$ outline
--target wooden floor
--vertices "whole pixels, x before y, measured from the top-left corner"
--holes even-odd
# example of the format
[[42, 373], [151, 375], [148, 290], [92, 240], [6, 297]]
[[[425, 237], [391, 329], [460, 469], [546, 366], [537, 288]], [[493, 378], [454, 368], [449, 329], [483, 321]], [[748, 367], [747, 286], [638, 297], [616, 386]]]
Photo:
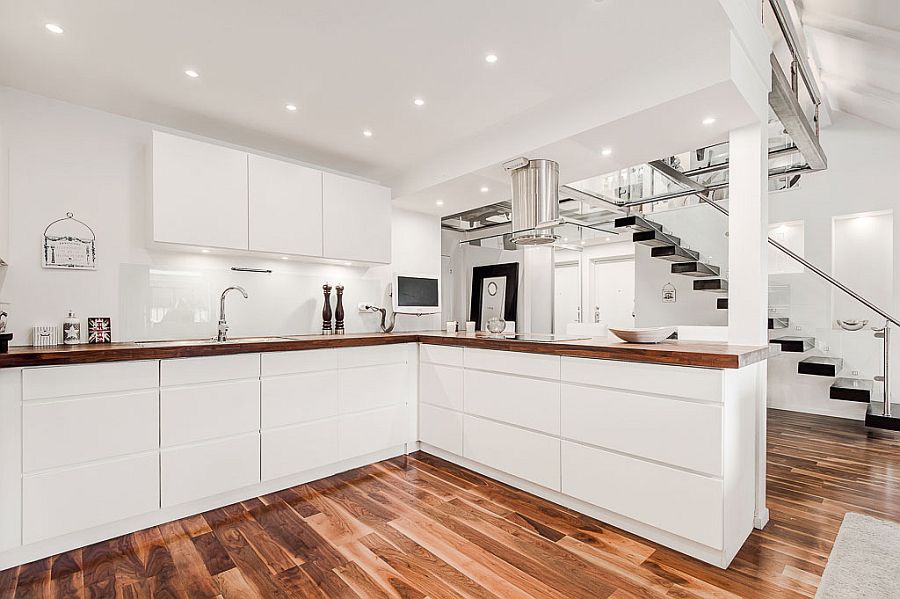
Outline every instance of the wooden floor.
[[772, 410], [769, 421], [769, 505], [772, 518], [764, 531], [755, 531], [728, 571], [722, 571], [422, 453], [386, 462], [101, 543], [0, 573], [0, 597], [318, 597], [384, 598], [531, 597], [549, 598], [716, 597], [812, 597], [845, 511], [856, 511], [900, 521], [900, 434], [868, 431], [860, 423]]

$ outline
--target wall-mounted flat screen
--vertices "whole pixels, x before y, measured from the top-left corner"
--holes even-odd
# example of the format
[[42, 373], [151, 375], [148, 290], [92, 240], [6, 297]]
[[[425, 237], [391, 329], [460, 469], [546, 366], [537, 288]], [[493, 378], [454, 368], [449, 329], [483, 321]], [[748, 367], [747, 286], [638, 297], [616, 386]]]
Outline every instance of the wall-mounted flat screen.
[[413, 313], [424, 314], [440, 312], [440, 290], [439, 279], [435, 277], [407, 275], [396, 275], [394, 279], [393, 299], [394, 311], [400, 313]]

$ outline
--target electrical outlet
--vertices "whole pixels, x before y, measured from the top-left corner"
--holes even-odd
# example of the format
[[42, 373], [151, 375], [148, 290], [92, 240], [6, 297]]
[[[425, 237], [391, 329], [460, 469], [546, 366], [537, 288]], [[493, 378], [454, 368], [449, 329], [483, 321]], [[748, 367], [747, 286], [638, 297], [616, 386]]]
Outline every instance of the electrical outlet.
[[367, 308], [367, 304], [363, 302], [362, 302], [358, 304], [358, 311], [361, 312], [366, 312], [370, 311]]
[[860, 374], [858, 370], [853, 370], [852, 372], [851, 370], [851, 375], [855, 377], [860, 375], [858, 374]]

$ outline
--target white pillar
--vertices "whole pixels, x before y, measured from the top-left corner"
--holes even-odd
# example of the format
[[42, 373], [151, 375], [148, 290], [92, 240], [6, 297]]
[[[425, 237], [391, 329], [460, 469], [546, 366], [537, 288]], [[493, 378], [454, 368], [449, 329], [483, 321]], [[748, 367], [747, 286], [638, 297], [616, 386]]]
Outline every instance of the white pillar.
[[[729, 137], [729, 313], [728, 339], [731, 344], [755, 345], [767, 345], [768, 280], [768, 191], [767, 128], [763, 122], [732, 131]], [[750, 367], [755, 370], [755, 393], [757, 406], [756, 501], [755, 526], [760, 529], [769, 520], [766, 505], [766, 403], [767, 368], [765, 361]]]

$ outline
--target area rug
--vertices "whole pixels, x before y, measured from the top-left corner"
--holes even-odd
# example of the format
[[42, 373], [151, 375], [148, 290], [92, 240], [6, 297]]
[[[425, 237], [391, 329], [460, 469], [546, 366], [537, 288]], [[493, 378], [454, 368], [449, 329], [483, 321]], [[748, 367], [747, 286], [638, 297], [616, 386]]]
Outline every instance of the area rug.
[[900, 595], [900, 524], [882, 520], [856, 513], [846, 513], [816, 594], [816, 599], [897, 599]]

